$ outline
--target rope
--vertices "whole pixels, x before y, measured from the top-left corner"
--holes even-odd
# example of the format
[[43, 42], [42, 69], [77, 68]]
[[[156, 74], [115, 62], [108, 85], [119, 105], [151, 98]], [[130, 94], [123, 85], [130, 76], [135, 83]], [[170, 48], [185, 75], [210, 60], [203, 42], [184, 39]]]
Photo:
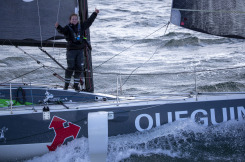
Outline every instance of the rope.
[[58, 65], [64, 70], [66, 70], [63, 65], [62, 65], [54, 58], [45, 50], [43, 48], [39, 47], [40, 50], [48, 56], [50, 57], [48, 58], [50, 58]]
[[14, 46], [25, 54], [27, 55], [31, 58], [37, 62], [37, 64], [42, 64], [44, 67], [44, 63], [43, 65], [39, 60], [36, 59], [25, 51], [18, 46], [13, 45], [11, 41], [10, 41], [13, 46]]
[[[134, 46], [138, 44], [139, 43], [135, 43], [130, 46], [126, 48], [117, 54], [116, 54], [112, 57], [102, 63], [94, 68], [93, 70], [94, 70], [100, 67], [104, 64], [108, 62], [117, 56], [121, 54]], [[159, 28], [153, 32], [143, 38], [142, 40], [147, 38], [152, 35], [166, 26], [170, 25], [169, 24], [169, 21], [168, 23]]]
[[49, 72], [50, 70], [53, 74], [55, 76], [60, 79], [60, 80], [64, 82], [64, 78], [63, 78], [59, 75], [53, 70], [50, 68], [48, 67], [50, 66], [47, 66], [42, 63], [38, 60], [33, 57], [22, 49], [20, 47], [16, 46], [15, 45], [16, 48], [22, 51], [22, 52], [30, 57], [37, 62], [37, 63], [43, 65], [39, 68], [45, 68], [49, 69]]
[[[59, 19], [60, 5], [60, 0], [59, 0], [58, 9], [57, 14], [56, 21], [57, 23]], [[54, 50], [55, 40], [57, 39], [55, 39], [57, 35], [57, 31], [58, 30], [54, 29], [55, 30], [54, 37], [53, 48], [53, 52]]]
[[[105, 75], [121, 75], [125, 76], [129, 75], [133, 76], [148, 75], [168, 75], [185, 74], [197, 73], [212, 72], [223, 70], [229, 70], [236, 69], [245, 68], [245, 65], [243, 66], [230, 67], [224, 68], [212, 69], [208, 69], [192, 71], [186, 71], [174, 72], [170, 72], [154, 73], [146, 73], [136, 74], [126, 73], [122, 73], [106, 72], [94, 72], [94, 74]], [[46, 65], [44, 66], [50, 68], [55, 69], [60, 69], [59, 67], [47, 66]]]
[[44, 67], [40, 67], [38, 68], [33, 70], [29, 72], [23, 74], [13, 79], [9, 80], [5, 82], [0, 83], [1, 84], [9, 83], [10, 82], [14, 80], [22, 77], [29, 74], [34, 72]]
[[39, 22], [40, 35], [41, 43], [41, 48], [43, 46], [42, 43], [43, 42], [42, 35], [41, 22], [40, 12], [39, 7], [39, 1], [37, 0], [38, 16]]
[[[58, 8], [57, 13], [56, 22], [59, 22], [59, 18], [60, 8], [61, 0], [59, 0]], [[55, 43], [57, 42], [55, 42], [57, 34], [57, 31], [55, 27], [54, 31], [55, 31], [54, 35], [53, 48], [53, 53], [55, 50], [54, 51], [55, 48]], [[60, 54], [60, 50], [59, 53]], [[59, 56], [60, 59], [60, 55]]]
[[[131, 78], [131, 76], [148, 75], [169, 75], [188, 74], [197, 73], [210, 72], [224, 70], [230, 70], [234, 69], [245, 68], [245, 64], [244, 66], [240, 66], [224, 68], [212, 69], [199, 70], [193, 71], [183, 71], [179, 72], [157, 73], [151, 74], [153, 73], [145, 73], [137, 74], [133, 74], [136, 70], [140, 68], [141, 67], [138, 67], [133, 71], [129, 74], [125, 73], [111, 73], [113, 72], [104, 73], [94, 72], [95, 74], [106, 75], [130, 75]], [[47, 66], [43, 64], [38, 60], [33, 57], [28, 53], [19, 47], [12, 44], [14, 46], [25, 54], [27, 55], [34, 60], [39, 64], [43, 65], [42, 66], [29, 72], [28, 72], [17, 77], [8, 81], [1, 83], [0, 84], [2, 84], [7, 83], [24, 76], [36, 71], [42, 68], [47, 68], [51, 71], [57, 75], [52, 69], [60, 69], [60, 68], [49, 66]], [[153, 54], [146, 62], [147, 62], [153, 57], [156, 52], [158, 48], [157, 48], [155, 52]], [[123, 85], [127, 82], [125, 81]], [[59, 80], [62, 80], [62, 76], [61, 79]], [[11, 42], [10, 39], [9, 41]]]
[[[125, 81], [121, 86], [120, 88], [121, 88], [125, 85], [128, 80], [132, 75], [135, 71], [142, 67], [144, 66], [142, 65], [144, 65], [151, 60], [156, 53], [159, 48], [161, 45], [161, 44], [160, 42], [156, 49], [154, 53], [152, 54], [150, 58], [143, 63], [132, 71]], [[164, 34], [165, 36], [168, 27], [170, 23], [169, 21], [168, 23]]]

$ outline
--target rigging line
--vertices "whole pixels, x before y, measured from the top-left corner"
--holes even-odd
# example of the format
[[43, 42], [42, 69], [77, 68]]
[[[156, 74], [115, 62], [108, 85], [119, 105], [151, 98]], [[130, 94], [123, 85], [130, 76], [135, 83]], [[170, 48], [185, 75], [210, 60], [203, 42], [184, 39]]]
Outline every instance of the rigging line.
[[43, 46], [42, 43], [43, 42], [42, 37], [41, 23], [40, 11], [39, 8], [39, 1], [37, 0], [38, 16], [39, 22], [40, 35], [41, 43], [41, 48]]
[[43, 48], [39, 47], [40, 50], [48, 56], [58, 65], [64, 70], [66, 70], [64, 66], [62, 65], [54, 58], [45, 50]]
[[166, 31], [165, 29], [164, 35], [165, 35], [170, 24], [170, 20], [167, 24]]
[[158, 49], [160, 46], [160, 44], [156, 49], [154, 53], [152, 54], [150, 58], [143, 63], [132, 71], [126, 79], [124, 83], [122, 84], [120, 88], [122, 88], [133, 74], [135, 71], [142, 67], [144, 66], [142, 65], [144, 65], [153, 58], [153, 57], [156, 53]]
[[11, 41], [10, 42], [11, 44], [21, 51], [25, 54], [29, 56], [31, 58], [37, 62], [37, 64], [41, 64], [43, 68], [44, 67], [47, 67], [48, 69], [48, 66], [46, 66], [38, 60], [36, 59], [28, 53], [22, 49], [18, 46], [17, 45], [13, 45]]
[[186, 11], [199, 12], [206, 12], [221, 13], [234, 13], [241, 14], [245, 14], [245, 11], [241, 11], [229, 10], [231, 11], [223, 10], [203, 10], [189, 9], [184, 9], [176, 8], [172, 8], [172, 10]]
[[[137, 42], [128, 47], [123, 50], [117, 54], [116, 54], [107, 60], [101, 63], [101, 64], [97, 66], [92, 70], [96, 70], [95, 69], [100, 67], [104, 64], [108, 62], [117, 56], [121, 54], [131, 48], [137, 44], [139, 44]], [[142, 39], [142, 40], [147, 38], [160, 30], [169, 24], [169, 21], [168, 23], [161, 27], [156, 30], [143, 38]]]
[[[221, 70], [229, 70], [236, 69], [245, 68], [245, 66], [238, 66], [236, 67], [225, 68], [213, 69], [200, 70], [192, 71], [187, 71], [177, 72], [161, 73], [147, 73], [135, 74], [131, 74], [133, 76], [142, 75], [169, 75], [184, 74], [193, 73], [197, 72], [195, 73], [211, 72], [215, 72]], [[130, 74], [122, 73], [101, 73], [95, 72], [95, 74], [110, 75], [130, 75]]]
[[[47, 66], [47, 65], [43, 65], [48, 68], [57, 69], [60, 70], [61, 69], [61, 67]], [[69, 70], [69, 69], [66, 69], [64, 68], [64, 70], [67, 70], [67, 71], [74, 71], [74, 70]], [[84, 71], [77, 71], [77, 72], [84, 72]], [[85, 78], [91, 78], [91, 77], [85, 77]], [[63, 69], [63, 68], [62, 68]], [[105, 73], [106, 74], [106, 73]]]
[[[120, 73], [120, 75], [133, 75], [131, 76], [138, 75], [166, 75], [177, 74], [181, 74], [194, 73], [194, 72], [195, 71], [183, 71], [181, 72], [177, 72], [161, 73], [153, 73], [155, 74], [148, 73], [134, 74]], [[195, 72], [199, 73], [205, 72], [209, 72], [223, 70], [230, 70], [234, 69], [245, 68], [245, 64], [244, 66], [240, 66], [224, 68], [212, 69], [200, 70], [196, 70]], [[43, 64], [39, 61], [33, 57], [29, 54], [19, 47], [12, 44], [14, 46], [25, 54], [27, 55], [37, 62], [37, 63], [42, 65], [42, 67], [45, 67], [49, 69], [53, 68], [54, 69], [61, 69], [56, 67], [51, 66], [47, 66]], [[95, 72], [95, 74], [108, 75], [119, 75], [119, 73], [114, 73], [110, 72], [104, 73]]]
[[[125, 81], [121, 86], [120, 88], [121, 88], [125, 85], [128, 80], [133, 74], [135, 71], [142, 67], [144, 66], [142, 65], [144, 65], [151, 60], [158, 50], [162, 44], [160, 43], [162, 42], [160, 42], [155, 51], [148, 60], [147, 60], [139, 66], [132, 71], [130, 75], [129, 75]], [[166, 28], [164, 35], [165, 35], [167, 30], [170, 23], [171, 22], [168, 22]]]
[[53, 70], [39, 61], [33, 57], [25, 51], [19, 47], [15, 45], [13, 45], [11, 41], [10, 42], [11, 44], [21, 51], [25, 54], [27, 55], [37, 62], [37, 63], [42, 65], [42, 67], [48, 69], [53, 72], [53, 75], [59, 79], [64, 82], [64, 78], [62, 77]]
[[43, 66], [45, 65], [43, 64], [38, 60], [36, 59], [25, 51], [18, 46], [17, 45], [13, 45], [11, 41], [10, 42], [11, 44], [21, 51], [25, 54], [29, 56], [31, 58], [37, 62], [37, 64], [41, 64]]
[[[59, 19], [60, 7], [60, 0], [59, 0], [58, 9], [57, 14], [56, 21], [57, 23]], [[57, 31], [55, 27], [54, 31], [55, 30], [54, 36], [53, 49], [54, 51], [55, 42], [57, 34]]]
[[36, 71], [44, 67], [40, 67], [38, 68], [33, 70], [29, 72], [23, 74], [19, 76], [5, 82], [0, 83], [1, 84], [5, 84], [10, 82], [14, 80], [22, 77]]

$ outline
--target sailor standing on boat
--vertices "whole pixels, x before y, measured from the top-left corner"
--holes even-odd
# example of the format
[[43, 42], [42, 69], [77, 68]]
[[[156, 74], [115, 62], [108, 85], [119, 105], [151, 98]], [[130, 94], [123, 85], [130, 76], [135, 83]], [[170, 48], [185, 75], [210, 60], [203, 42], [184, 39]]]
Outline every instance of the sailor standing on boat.
[[79, 86], [78, 86], [83, 69], [83, 62], [84, 58], [83, 54], [84, 48], [87, 44], [91, 51], [91, 47], [84, 36], [83, 35], [84, 31], [90, 27], [96, 18], [99, 11], [100, 10], [96, 9], [95, 10], [89, 18], [82, 23], [80, 24], [78, 20], [78, 15], [73, 13], [70, 17], [70, 23], [64, 27], [60, 26], [58, 22], [56, 22], [55, 26], [58, 32], [64, 35], [67, 41], [67, 51], [66, 55], [67, 61], [67, 66], [68, 66], [65, 72], [65, 81], [64, 90], [67, 90], [72, 77], [73, 71], [75, 71], [74, 76], [74, 88], [77, 92], [78, 91], [80, 90]]

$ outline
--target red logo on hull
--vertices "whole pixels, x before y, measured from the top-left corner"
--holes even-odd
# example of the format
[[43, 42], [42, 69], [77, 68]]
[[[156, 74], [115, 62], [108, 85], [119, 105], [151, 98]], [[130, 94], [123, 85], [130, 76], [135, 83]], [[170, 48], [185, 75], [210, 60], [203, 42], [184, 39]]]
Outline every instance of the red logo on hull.
[[54, 129], [55, 133], [55, 137], [51, 145], [49, 147], [47, 144], [49, 151], [55, 151], [57, 147], [63, 144], [67, 138], [72, 137], [75, 139], [77, 136], [81, 128], [81, 127], [71, 123], [70, 121], [68, 124], [70, 126], [64, 127], [64, 123], [68, 122], [67, 121], [56, 116], [54, 116], [50, 124], [49, 129]]

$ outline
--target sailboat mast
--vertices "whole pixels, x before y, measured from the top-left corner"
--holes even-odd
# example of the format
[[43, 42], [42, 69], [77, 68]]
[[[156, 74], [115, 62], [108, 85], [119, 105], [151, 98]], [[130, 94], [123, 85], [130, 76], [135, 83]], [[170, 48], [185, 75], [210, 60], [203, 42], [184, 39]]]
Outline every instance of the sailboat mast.
[[[85, 86], [85, 90], [88, 92], [94, 92], [93, 77], [92, 60], [91, 50], [86, 46], [86, 48], [84, 48], [84, 69]], [[79, 0], [79, 11], [80, 21], [81, 23], [88, 19], [88, 5], [87, 0]], [[85, 37], [86, 37], [88, 42], [90, 42], [90, 30], [88, 29], [83, 33]]]

